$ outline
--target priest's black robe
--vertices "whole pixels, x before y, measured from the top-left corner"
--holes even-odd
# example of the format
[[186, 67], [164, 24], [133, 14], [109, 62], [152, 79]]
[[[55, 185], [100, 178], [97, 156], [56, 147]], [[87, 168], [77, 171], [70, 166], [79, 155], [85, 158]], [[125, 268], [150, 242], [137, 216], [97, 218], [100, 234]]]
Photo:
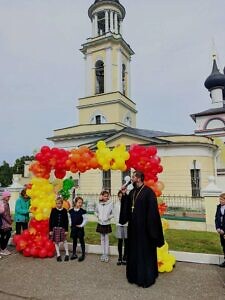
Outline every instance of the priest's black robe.
[[164, 243], [164, 239], [161, 220], [158, 208], [157, 199], [154, 192], [148, 187], [143, 185], [142, 187], [133, 189], [127, 197], [128, 209], [127, 207], [128, 219], [128, 251], [126, 273], [128, 281], [143, 287], [148, 287], [154, 283], [158, 275], [157, 252], [157, 247], [161, 247]]

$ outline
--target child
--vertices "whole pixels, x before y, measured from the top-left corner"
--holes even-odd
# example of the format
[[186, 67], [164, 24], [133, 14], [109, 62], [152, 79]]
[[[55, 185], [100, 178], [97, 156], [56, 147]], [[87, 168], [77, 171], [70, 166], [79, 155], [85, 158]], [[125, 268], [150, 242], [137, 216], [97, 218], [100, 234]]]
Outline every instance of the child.
[[[82, 208], [83, 204], [83, 198], [79, 196], [75, 198], [74, 203], [74, 208], [70, 209], [69, 212], [71, 220], [71, 238], [73, 238], [73, 253], [70, 259], [72, 260], [76, 259], [77, 259], [77, 257], [79, 262], [83, 261], [85, 259], [85, 255], [84, 228], [87, 222], [87, 217], [86, 212], [87, 211]], [[76, 255], [77, 241], [78, 237], [80, 242], [82, 253], [82, 255], [78, 258], [77, 254]]]
[[[119, 255], [117, 265], [126, 265], [127, 255], [127, 227], [128, 223], [126, 221], [126, 198], [121, 197], [123, 196], [121, 189], [118, 193], [118, 196], [119, 200], [115, 203], [114, 208], [114, 217], [116, 224], [116, 236], [118, 239], [118, 253]], [[124, 245], [124, 255], [122, 255], [123, 243]]]
[[28, 228], [29, 215], [30, 199], [27, 195], [26, 193], [26, 189], [23, 189], [20, 194], [20, 197], [16, 200], [15, 211], [14, 221], [16, 222], [16, 234], [21, 234], [21, 229], [25, 230], [26, 229]]
[[113, 216], [113, 204], [109, 199], [109, 192], [105, 190], [101, 192], [98, 205], [97, 205], [95, 213], [98, 219], [98, 224], [96, 230], [97, 233], [98, 231], [101, 235], [101, 241], [102, 255], [100, 259], [103, 262], [108, 262], [109, 260], [108, 256], [109, 250], [109, 238], [108, 234], [112, 232], [110, 221]]
[[63, 242], [64, 248], [66, 253], [65, 256], [64, 261], [69, 261], [69, 257], [68, 244], [66, 238], [66, 236], [68, 232], [68, 216], [67, 211], [63, 206], [63, 200], [61, 196], [58, 196], [56, 202], [56, 208], [53, 208], [50, 215], [49, 224], [49, 233], [51, 237], [55, 244], [56, 254], [57, 252], [57, 261], [60, 262], [62, 261], [59, 248], [60, 243]]
[[224, 262], [219, 265], [221, 267], [225, 268], [225, 193], [222, 193], [219, 197], [220, 204], [217, 207], [216, 213], [215, 216], [215, 223], [216, 229], [218, 233], [220, 236], [220, 240], [224, 255]]
[[10, 255], [11, 253], [7, 249], [8, 242], [10, 238], [12, 229], [12, 219], [10, 214], [9, 199], [10, 201], [11, 194], [9, 191], [5, 190], [2, 194], [1, 207], [1, 218], [0, 237], [0, 255]]

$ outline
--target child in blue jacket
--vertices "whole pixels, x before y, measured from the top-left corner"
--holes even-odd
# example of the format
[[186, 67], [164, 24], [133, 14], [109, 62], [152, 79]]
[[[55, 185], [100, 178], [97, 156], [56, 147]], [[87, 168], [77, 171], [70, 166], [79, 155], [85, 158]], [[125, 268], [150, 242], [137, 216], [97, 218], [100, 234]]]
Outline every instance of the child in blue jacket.
[[21, 234], [21, 229], [25, 230], [26, 229], [28, 228], [29, 217], [30, 199], [28, 195], [27, 197], [26, 190], [27, 189], [23, 189], [20, 194], [19, 198], [16, 201], [15, 209], [15, 213], [14, 220], [16, 224], [16, 234]]

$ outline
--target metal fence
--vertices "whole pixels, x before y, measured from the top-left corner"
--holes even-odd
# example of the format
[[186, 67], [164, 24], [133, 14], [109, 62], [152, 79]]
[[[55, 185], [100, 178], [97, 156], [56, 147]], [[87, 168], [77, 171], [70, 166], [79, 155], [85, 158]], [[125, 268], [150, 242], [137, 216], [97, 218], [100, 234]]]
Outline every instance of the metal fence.
[[158, 200], [166, 203], [168, 208], [167, 209], [166, 215], [169, 215], [181, 217], [204, 218], [205, 218], [205, 202], [203, 197], [199, 197], [179, 196], [165, 195], [158, 198], [160, 199]]
[[[163, 202], [166, 203], [167, 207], [167, 213], [166, 211], [165, 215], [179, 216], [182, 217], [205, 217], [205, 209], [204, 198], [202, 197], [177, 196], [168, 195], [164, 195], [159, 198], [158, 199], [159, 202]], [[84, 207], [87, 211], [88, 213], [92, 213], [96, 210], [95, 209], [97, 202], [98, 204], [99, 194], [81, 194], [83, 195], [79, 195], [84, 199]], [[114, 203], [119, 200], [118, 199], [117, 195], [111, 195], [111, 198]]]

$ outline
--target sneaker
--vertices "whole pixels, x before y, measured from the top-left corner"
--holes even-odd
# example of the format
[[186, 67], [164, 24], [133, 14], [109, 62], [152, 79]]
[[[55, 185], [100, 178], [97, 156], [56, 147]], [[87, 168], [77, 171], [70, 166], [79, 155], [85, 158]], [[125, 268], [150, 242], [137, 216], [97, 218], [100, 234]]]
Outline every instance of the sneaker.
[[6, 256], [7, 255], [11, 255], [11, 252], [7, 249], [5, 249]]
[[1, 250], [0, 254], [6, 256], [11, 254], [11, 252], [6, 249], [2, 250]]
[[105, 261], [105, 255], [103, 255], [100, 257], [100, 261], [103, 262]]
[[225, 261], [218, 266], [224, 268], [225, 268]]
[[69, 255], [65, 255], [64, 261], [69, 261]]
[[61, 256], [59, 256], [55, 259], [57, 259], [57, 262], [61, 262], [62, 260]]
[[74, 260], [78, 258], [79, 257], [75, 254], [71, 254], [73, 255], [70, 257], [70, 260]]
[[120, 265], [122, 265], [122, 259], [118, 259], [117, 263], [118, 267]]
[[104, 261], [108, 263], [109, 261], [109, 257], [107, 256], [106, 255]]

